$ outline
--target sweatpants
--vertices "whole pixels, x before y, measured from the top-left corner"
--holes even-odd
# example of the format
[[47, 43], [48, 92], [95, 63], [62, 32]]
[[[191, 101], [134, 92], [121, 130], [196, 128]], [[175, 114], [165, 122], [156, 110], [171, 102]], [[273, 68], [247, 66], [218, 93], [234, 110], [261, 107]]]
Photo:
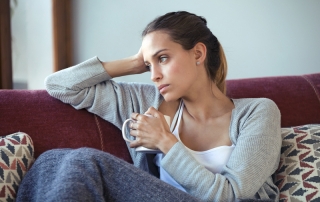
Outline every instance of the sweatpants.
[[100, 202], [104, 201], [133, 202], [137, 201], [141, 202], [145, 201], [152, 202], [178, 202], [199, 201], [190, 195], [164, 182], [148, 173], [137, 168], [131, 164], [108, 153], [98, 150], [90, 148], [81, 148], [77, 149], [58, 149], [50, 150], [40, 155], [31, 168], [26, 174], [19, 187], [17, 195], [17, 201], [25, 202], [32, 201], [50, 202], [57, 201], [61, 202], [66, 201], [70, 202], [95, 201]]

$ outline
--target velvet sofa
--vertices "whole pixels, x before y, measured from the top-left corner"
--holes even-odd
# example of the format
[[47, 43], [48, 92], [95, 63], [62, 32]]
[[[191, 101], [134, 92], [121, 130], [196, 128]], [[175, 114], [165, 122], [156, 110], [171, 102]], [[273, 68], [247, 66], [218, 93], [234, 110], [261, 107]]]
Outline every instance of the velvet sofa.
[[[127, 161], [132, 162], [124, 141], [123, 141], [120, 130], [113, 125], [93, 114], [89, 113], [85, 110], [76, 110], [70, 106], [52, 97], [44, 90], [0, 90], [0, 136], [4, 136], [16, 132], [21, 131], [29, 134], [33, 141], [34, 145], [34, 157], [36, 158], [42, 153], [48, 150], [56, 148], [69, 148], [90, 147], [106, 151]], [[277, 105], [281, 112], [281, 127], [291, 127], [302, 126], [306, 124], [320, 124], [320, 73], [306, 75], [268, 77], [260, 78], [236, 79], [227, 81], [227, 95], [232, 98], [243, 98], [264, 97], [272, 99]]]

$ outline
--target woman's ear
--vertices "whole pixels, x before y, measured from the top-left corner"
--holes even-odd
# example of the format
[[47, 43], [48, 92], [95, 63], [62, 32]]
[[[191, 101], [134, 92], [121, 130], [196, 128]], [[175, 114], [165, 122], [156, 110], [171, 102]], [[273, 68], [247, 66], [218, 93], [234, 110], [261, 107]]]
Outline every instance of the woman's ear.
[[202, 42], [198, 42], [194, 47], [194, 53], [197, 66], [198, 65], [202, 64], [205, 60], [206, 58], [206, 54], [207, 50], [206, 46]]

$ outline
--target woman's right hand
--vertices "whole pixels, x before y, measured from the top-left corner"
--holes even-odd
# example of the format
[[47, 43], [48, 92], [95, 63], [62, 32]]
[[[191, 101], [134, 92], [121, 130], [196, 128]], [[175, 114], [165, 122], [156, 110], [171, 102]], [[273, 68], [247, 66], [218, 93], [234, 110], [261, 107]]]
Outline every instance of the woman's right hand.
[[147, 68], [145, 63], [143, 57], [141, 49], [141, 47], [138, 52], [138, 53], [133, 56], [132, 56], [135, 62], [135, 66], [137, 73], [135, 74], [143, 73], [149, 70], [147, 69], [149, 68]]
[[141, 48], [140, 48], [137, 54], [134, 55], [130, 57], [119, 60], [107, 62], [102, 62], [104, 68], [107, 72], [112, 78], [129, 75], [136, 74], [140, 74], [145, 72], [148, 71], [148, 70], [145, 64], [142, 53]]

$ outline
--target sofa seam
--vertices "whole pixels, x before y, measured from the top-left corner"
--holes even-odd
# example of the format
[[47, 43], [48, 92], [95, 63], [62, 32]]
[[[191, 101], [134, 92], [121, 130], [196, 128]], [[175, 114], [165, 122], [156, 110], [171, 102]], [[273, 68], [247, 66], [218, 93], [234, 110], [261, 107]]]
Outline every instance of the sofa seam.
[[96, 124], [98, 128], [100, 139], [101, 146], [101, 150], [104, 151], [104, 147], [103, 140], [102, 132], [100, 126], [97, 116], [94, 114]]
[[310, 84], [314, 91], [318, 99], [318, 100], [320, 104], [320, 98], [319, 94], [318, 94], [316, 89], [312, 82], [307, 78], [306, 79], [305, 75], [300, 76], [303, 78]]

